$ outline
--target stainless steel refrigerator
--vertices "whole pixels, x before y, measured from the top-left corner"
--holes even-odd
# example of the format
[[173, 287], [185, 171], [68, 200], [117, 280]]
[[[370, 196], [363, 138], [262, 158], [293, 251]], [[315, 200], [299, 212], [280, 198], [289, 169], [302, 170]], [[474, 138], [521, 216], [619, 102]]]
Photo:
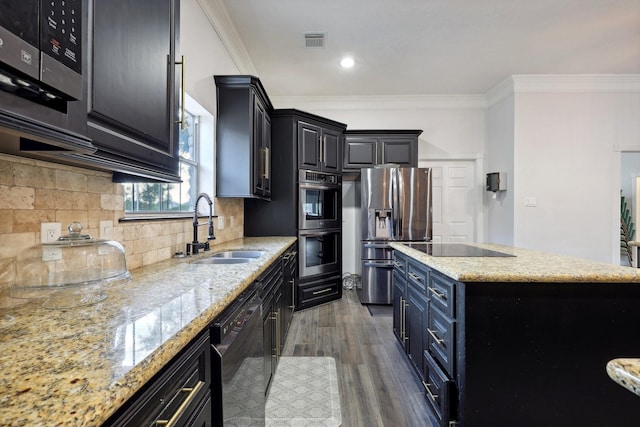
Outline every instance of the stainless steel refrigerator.
[[431, 168], [421, 168], [379, 167], [361, 169], [361, 179], [362, 279], [356, 290], [361, 302], [365, 304], [392, 304], [392, 294], [393, 251], [389, 244], [394, 241], [410, 242], [415, 241], [432, 241], [432, 199]]

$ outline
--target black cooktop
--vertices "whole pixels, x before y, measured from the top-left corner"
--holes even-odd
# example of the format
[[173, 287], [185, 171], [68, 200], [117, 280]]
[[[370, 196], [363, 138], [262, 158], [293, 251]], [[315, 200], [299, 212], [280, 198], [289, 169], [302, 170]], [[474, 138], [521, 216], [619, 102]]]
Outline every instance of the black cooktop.
[[515, 255], [477, 247], [461, 243], [421, 243], [409, 243], [407, 246], [422, 252], [430, 256], [437, 257], [514, 257]]

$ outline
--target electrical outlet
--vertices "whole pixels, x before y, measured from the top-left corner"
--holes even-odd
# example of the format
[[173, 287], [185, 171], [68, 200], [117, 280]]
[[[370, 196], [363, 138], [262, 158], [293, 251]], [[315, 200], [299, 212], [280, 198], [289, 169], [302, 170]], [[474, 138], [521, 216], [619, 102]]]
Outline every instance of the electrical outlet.
[[55, 242], [61, 235], [61, 223], [41, 223], [41, 243]]
[[106, 240], [110, 240], [114, 237], [112, 237], [113, 233], [113, 221], [107, 220], [109, 221], [100, 221], [99, 224], [99, 238], [102, 239]]
[[234, 227], [235, 225], [235, 220], [234, 216], [230, 216], [230, 227]]
[[44, 261], [54, 261], [61, 260], [62, 258], [62, 252], [60, 248], [56, 247], [47, 247], [46, 244], [43, 248], [42, 259]]
[[218, 222], [217, 226], [218, 230], [220, 230], [224, 229], [225, 224], [225, 220], [224, 216], [218, 216]]
[[529, 196], [524, 198], [524, 206], [527, 207], [536, 207], [537, 205], [537, 201], [535, 196]]

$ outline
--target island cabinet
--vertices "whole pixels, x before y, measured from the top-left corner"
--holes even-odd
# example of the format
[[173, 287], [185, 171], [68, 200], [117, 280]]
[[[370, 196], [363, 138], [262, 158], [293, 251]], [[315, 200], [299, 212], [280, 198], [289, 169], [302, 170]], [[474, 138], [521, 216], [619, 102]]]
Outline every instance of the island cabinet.
[[173, 361], [168, 364], [149, 382], [119, 411], [106, 422], [103, 426], [123, 427], [174, 425], [190, 427], [203, 427], [212, 425], [212, 409], [210, 388], [211, 380], [211, 348], [208, 330], [191, 342]]
[[[539, 274], [535, 280], [503, 281], [507, 276], [484, 277], [483, 281], [455, 279], [436, 268], [397, 250], [394, 271], [394, 331], [424, 387], [424, 395], [429, 405], [433, 425], [478, 427], [491, 426], [636, 426], [638, 421], [639, 398], [610, 380], [606, 372], [606, 363], [617, 356], [640, 355], [640, 284], [607, 282], [600, 279], [591, 282], [583, 276], [576, 276], [575, 283], [570, 281], [571, 273], [554, 276]], [[422, 346], [422, 366], [416, 360], [413, 345]], [[455, 271], [455, 262], [449, 259], [446, 271]], [[413, 305], [423, 305], [416, 309], [416, 317], [412, 320]], [[421, 326], [426, 335], [416, 331]], [[410, 279], [413, 267], [416, 278]]]
[[88, 134], [98, 151], [89, 155], [68, 155], [69, 158], [115, 172], [114, 180], [131, 180], [138, 179], [162, 181], [179, 181], [179, 153], [178, 149], [180, 76], [182, 72], [180, 58], [175, 58], [178, 51], [180, 2], [176, 0], [147, 0], [139, 1], [115, 0], [107, 2], [93, 0], [90, 7], [91, 15], [89, 60], [88, 117]]
[[417, 167], [418, 159], [418, 137], [423, 130], [345, 130], [343, 165], [343, 172], [358, 172], [362, 168], [372, 167], [383, 164], [396, 164], [402, 167]]
[[217, 197], [233, 197], [270, 199], [272, 190], [271, 116], [273, 107], [259, 79], [253, 76], [233, 75], [229, 76], [214, 76], [217, 92], [216, 157]]
[[428, 311], [428, 304], [426, 287], [428, 272], [422, 265], [396, 252], [394, 256], [393, 289], [394, 319], [393, 325], [394, 333], [405, 351], [411, 363], [420, 379], [424, 379], [423, 353], [427, 344], [427, 338], [425, 325], [427, 321]]

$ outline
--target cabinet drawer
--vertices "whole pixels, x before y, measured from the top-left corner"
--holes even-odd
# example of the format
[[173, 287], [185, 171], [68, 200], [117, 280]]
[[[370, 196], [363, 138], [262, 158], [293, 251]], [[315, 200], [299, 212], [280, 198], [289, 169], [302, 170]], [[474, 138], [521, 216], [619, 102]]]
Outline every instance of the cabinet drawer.
[[394, 260], [393, 265], [395, 270], [401, 277], [406, 278], [408, 258], [407, 258], [402, 254], [396, 251], [394, 251]]
[[438, 425], [442, 427], [448, 427], [454, 408], [453, 399], [455, 395], [455, 384], [448, 376], [438, 365], [432, 357], [425, 350], [424, 354], [425, 378], [423, 384], [425, 391], [425, 397], [435, 416], [438, 421]]
[[419, 263], [415, 263], [410, 260], [407, 265], [407, 276], [408, 282], [412, 284], [426, 294], [427, 283], [429, 283], [429, 275], [430, 275], [428, 267], [425, 266]]
[[105, 425], [110, 426], [126, 426], [159, 425], [164, 422], [175, 417], [178, 425], [187, 425], [188, 421], [193, 418], [209, 394], [211, 373], [211, 355], [209, 335], [208, 331], [191, 344], [186, 352], [167, 365], [159, 376], [148, 383], [141, 393], [123, 407], [123, 412], [112, 421], [108, 421]]
[[451, 279], [441, 275], [436, 272], [431, 272], [428, 282], [429, 284], [427, 289], [431, 304], [439, 309], [446, 315], [451, 318], [455, 318], [455, 282]]
[[340, 298], [342, 294], [342, 282], [340, 276], [329, 278], [316, 281], [304, 284], [299, 284], [297, 293], [298, 297], [298, 303], [296, 306], [301, 309], [313, 306]]
[[453, 373], [455, 350], [454, 352], [455, 340], [454, 334], [455, 332], [455, 321], [444, 315], [438, 308], [431, 306], [428, 312], [427, 340], [428, 344], [427, 346], [428, 350], [441, 364], [448, 373]]

